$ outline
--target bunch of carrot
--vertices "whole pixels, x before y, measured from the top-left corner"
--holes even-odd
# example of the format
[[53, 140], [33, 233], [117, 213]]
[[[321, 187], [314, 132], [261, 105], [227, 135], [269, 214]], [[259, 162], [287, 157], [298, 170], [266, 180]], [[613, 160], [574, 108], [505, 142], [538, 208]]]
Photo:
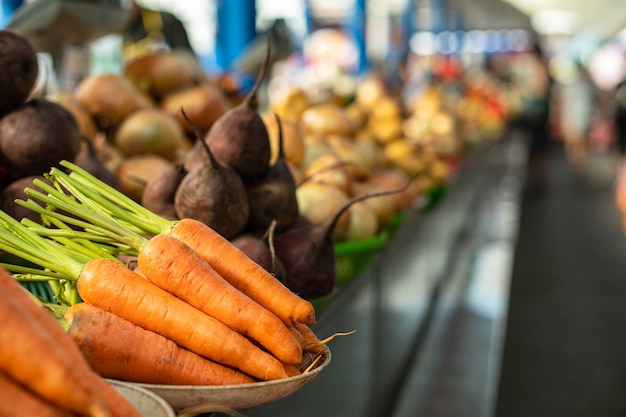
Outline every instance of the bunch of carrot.
[[[311, 304], [291, 291], [222, 236], [201, 222], [185, 219], [174, 222], [159, 217], [70, 163], [66, 163], [71, 175], [53, 167], [48, 179], [51, 184], [42, 181], [33, 183], [40, 190], [26, 188], [30, 200], [17, 202], [39, 213], [50, 227], [28, 226], [0, 215], [5, 224], [4, 233], [0, 227], [0, 248], [42, 267], [37, 270], [8, 266], [18, 279], [62, 280], [73, 284], [79, 299], [58, 297], [60, 301], [72, 306], [66, 315], [71, 321], [70, 334], [93, 368], [105, 376], [128, 381], [177, 384], [209, 385], [236, 384], [284, 378], [302, 373], [302, 364], [325, 343], [317, 338], [309, 326], [315, 322], [315, 311]], [[137, 254], [137, 268], [131, 269], [119, 260], [119, 253]]]
[[0, 267], [0, 314], [3, 318], [3, 324], [0, 328], [0, 342], [3, 346], [0, 350], [0, 416], [19, 416], [30, 415], [34, 416], [141, 417], [140, 412], [92, 369], [72, 340], [51, 314], [34, 300], [6, 269]]

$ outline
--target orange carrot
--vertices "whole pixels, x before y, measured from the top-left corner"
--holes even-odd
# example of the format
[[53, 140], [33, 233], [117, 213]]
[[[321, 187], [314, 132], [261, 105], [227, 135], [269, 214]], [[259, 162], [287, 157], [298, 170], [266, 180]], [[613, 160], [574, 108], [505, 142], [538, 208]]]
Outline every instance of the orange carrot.
[[119, 263], [108, 259], [96, 258], [85, 263], [77, 283], [77, 288], [82, 299], [91, 304], [126, 319], [134, 324], [170, 339], [179, 345], [218, 363], [236, 368], [258, 379], [267, 380], [285, 378], [286, 374], [280, 361], [254, 344], [248, 339], [214, 318], [204, 313], [182, 300], [153, 284]]
[[178, 385], [224, 385], [256, 382], [254, 379], [234, 369], [218, 364], [180, 347], [170, 340], [153, 332], [145, 330], [118, 316], [83, 302], [84, 306], [75, 312], [69, 331], [69, 334], [83, 353], [94, 370], [104, 377], [132, 382]]
[[25, 416], [48, 417], [73, 417], [75, 415], [48, 402], [18, 383], [3, 372], [0, 371], [0, 416], [7, 417], [20, 417]]
[[[34, 302], [29, 294], [20, 285], [12, 285], [5, 281], [0, 281], [0, 290], [4, 291], [8, 296], [12, 297], [16, 300], [26, 309], [56, 338], [57, 342], [62, 348], [64, 352], [76, 366], [87, 367], [91, 371], [88, 364], [78, 348], [50, 312]], [[139, 411], [124, 397], [104, 380], [96, 374], [92, 374], [95, 378], [88, 379], [103, 396], [113, 417], [141, 417]], [[72, 312], [87, 305], [87, 303], [77, 303], [66, 310], [65, 315], [71, 318]]]
[[[93, 382], [100, 377], [90, 369], [85, 360], [76, 361], [74, 357], [65, 347], [65, 343], [44, 325], [33, 313], [32, 304], [39, 308], [27, 294], [22, 293], [28, 302], [12, 296], [24, 290], [6, 270], [0, 268], [0, 315], [3, 319], [3, 323], [0, 327], [0, 368], [11, 377], [48, 401], [60, 407], [86, 416], [107, 417], [111, 415], [105, 400]], [[57, 322], [53, 325], [61, 328]]]
[[227, 239], [203, 223], [192, 219], [181, 219], [170, 229], [170, 235], [184, 242], [200, 255], [203, 259], [231, 284], [269, 310], [273, 312], [288, 325], [298, 322], [309, 324], [315, 324], [315, 310], [310, 302], [298, 296], [262, 267], [253, 261], [242, 251], [236, 247]]
[[319, 354], [319, 353], [323, 353], [324, 349], [321, 341], [309, 326], [301, 323], [294, 324], [294, 329], [299, 332], [303, 339], [303, 350], [306, 351]]
[[236, 331], [256, 341], [281, 361], [292, 364], [300, 364], [302, 360], [302, 351], [301, 346], [281, 319], [240, 291], [222, 277], [185, 243], [169, 235], [159, 234], [150, 239], [142, 248], [138, 255], [138, 264], [148, 280], [225, 324]]
[[[73, 172], [69, 175], [56, 167], [52, 168], [50, 174], [56, 184], [65, 188], [74, 198], [70, 198], [64, 193], [44, 182], [35, 180], [33, 184], [48, 194], [28, 188], [24, 190], [29, 197], [39, 200], [40, 205], [31, 200], [17, 202], [45, 216], [51, 216], [59, 221], [67, 223], [96, 233], [140, 251], [146, 240], [145, 236], [168, 234], [184, 242], [200, 255], [206, 262], [236, 288], [276, 315], [288, 325], [298, 322], [309, 324], [315, 324], [315, 310], [311, 303], [296, 294], [224, 237], [207, 225], [197, 220], [187, 219], [172, 221], [155, 214], [112, 187], [108, 186], [80, 167], [68, 161], [60, 161], [61, 166]], [[72, 215], [68, 216], [43, 208], [40, 204], [60, 209]]]
[[68, 320], [72, 320], [76, 312], [81, 309], [89, 306], [89, 304], [84, 302], [79, 302], [70, 306], [66, 309], [64, 314], [64, 318]]

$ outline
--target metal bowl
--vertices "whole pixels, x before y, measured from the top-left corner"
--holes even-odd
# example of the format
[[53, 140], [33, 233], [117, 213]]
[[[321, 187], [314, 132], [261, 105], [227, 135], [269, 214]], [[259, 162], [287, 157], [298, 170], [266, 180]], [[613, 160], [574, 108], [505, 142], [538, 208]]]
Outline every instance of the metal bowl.
[[315, 378], [331, 362], [331, 353], [326, 345], [322, 354], [311, 357], [312, 367], [299, 375], [278, 380], [258, 382], [248, 384], [217, 386], [169, 385], [138, 383], [131, 384], [150, 391], [166, 400], [180, 416], [191, 416], [211, 412], [222, 412], [249, 408], [276, 401], [288, 396], [297, 391]]
[[134, 384], [117, 380], [107, 379], [107, 382], [112, 386], [138, 410], [143, 417], [177, 417], [172, 407], [165, 400], [149, 390], [142, 388]]

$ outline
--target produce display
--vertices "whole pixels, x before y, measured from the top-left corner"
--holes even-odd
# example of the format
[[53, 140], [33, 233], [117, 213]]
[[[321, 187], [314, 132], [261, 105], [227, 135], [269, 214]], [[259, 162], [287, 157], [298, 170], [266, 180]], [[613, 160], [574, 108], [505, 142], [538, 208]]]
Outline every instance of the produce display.
[[[54, 327], [81, 357], [92, 375], [140, 384], [166, 395], [170, 386], [205, 387], [207, 399], [216, 394], [212, 387], [236, 390], [234, 406], [251, 406], [289, 394], [313, 378], [331, 360], [327, 343], [341, 332], [321, 341], [312, 330], [320, 305], [343, 283], [360, 273], [398, 228], [406, 214], [450, 182], [456, 165], [469, 143], [466, 126], [474, 122], [473, 137], [496, 136], [506, 112], [497, 110], [480, 120], [478, 111], [467, 116], [467, 108], [476, 110], [487, 96], [475, 87], [464, 99], [465, 106], [454, 107], [443, 89], [432, 88], [408, 106], [388, 91], [383, 81], [374, 74], [358, 82], [350, 96], [309, 94], [298, 87], [278, 99], [274, 96], [261, 111], [258, 93], [269, 72], [270, 48], [254, 87], [245, 95], [234, 95], [221, 81], [208, 78], [190, 58], [168, 52], [142, 57], [129, 63], [122, 74], [96, 74], [88, 76], [71, 92], [29, 97], [38, 73], [27, 41], [10, 31], [0, 31], [0, 44], [30, 69], [24, 81], [0, 84], [0, 114], [0, 253], [6, 274], [19, 289], [18, 281], [35, 296], [28, 301], [48, 307], [46, 327]], [[263, 400], [241, 399], [247, 389], [262, 390]], [[2, 77], [16, 77], [11, 66], [3, 66]], [[106, 416], [106, 410], [83, 415]], [[177, 403], [176, 409], [196, 404]]]

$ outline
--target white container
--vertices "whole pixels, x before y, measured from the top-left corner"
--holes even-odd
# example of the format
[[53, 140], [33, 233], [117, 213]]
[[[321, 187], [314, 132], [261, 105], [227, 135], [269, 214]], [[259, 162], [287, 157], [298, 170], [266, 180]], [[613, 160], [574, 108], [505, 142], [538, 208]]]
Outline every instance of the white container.
[[116, 380], [107, 379], [107, 382], [112, 386], [136, 408], [140, 412], [143, 417], [177, 417], [172, 407], [162, 398], [150, 391], [133, 384]]

